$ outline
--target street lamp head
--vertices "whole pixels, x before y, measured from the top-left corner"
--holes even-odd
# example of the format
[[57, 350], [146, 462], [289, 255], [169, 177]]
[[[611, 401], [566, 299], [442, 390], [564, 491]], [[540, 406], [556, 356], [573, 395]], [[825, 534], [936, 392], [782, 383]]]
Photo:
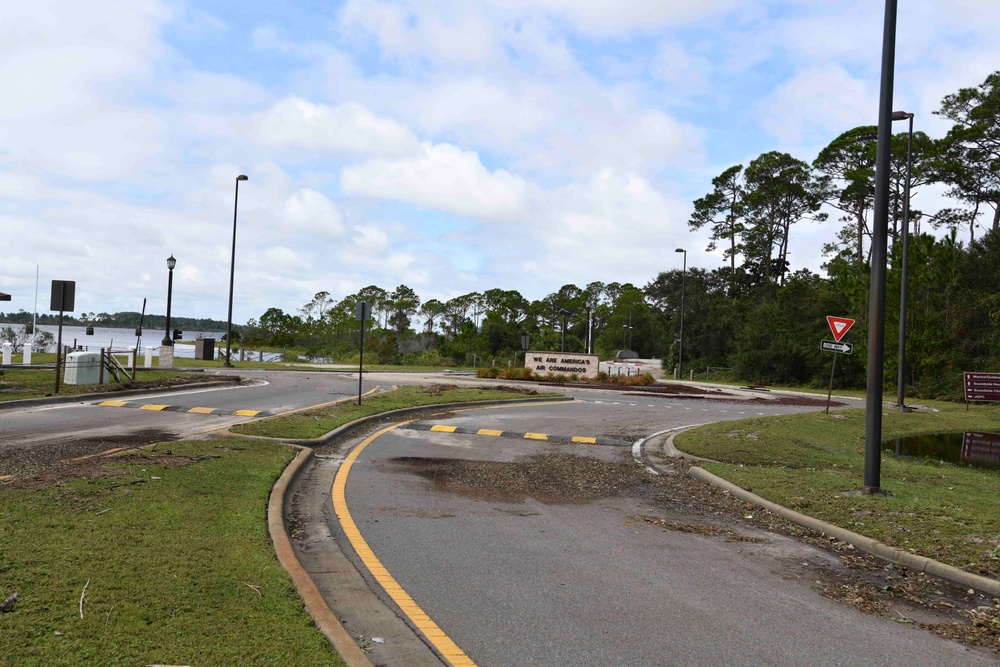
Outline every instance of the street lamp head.
[[238, 181], [248, 181], [248, 176], [244, 175], [245, 174], [241, 174], [236, 177], [237, 182]]
[[682, 248], [677, 248], [675, 251], [675, 252], [680, 253], [686, 253], [686, 250]]
[[176, 264], [176, 259], [171, 255], [167, 260], [167, 264], [168, 270], [172, 270], [171, 271], [175, 268]]
[[903, 120], [907, 120], [913, 118], [914, 114], [903, 111], [893, 111], [891, 118], [894, 121]]

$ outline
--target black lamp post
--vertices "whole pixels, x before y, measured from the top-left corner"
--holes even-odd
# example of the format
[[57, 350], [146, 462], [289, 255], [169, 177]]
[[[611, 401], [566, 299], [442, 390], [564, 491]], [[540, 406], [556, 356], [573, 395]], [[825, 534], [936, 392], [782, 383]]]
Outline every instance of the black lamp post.
[[897, 406], [901, 409], [906, 410], [904, 399], [904, 387], [906, 324], [908, 257], [909, 223], [910, 201], [910, 187], [912, 160], [912, 143], [914, 114], [902, 111], [895, 111], [892, 115], [892, 121], [909, 119], [909, 126], [907, 148], [907, 165], [904, 189], [902, 255], [899, 333], [897, 391]]
[[682, 286], [681, 301], [680, 334], [678, 372], [678, 378], [683, 380], [683, 348], [685, 299], [686, 285], [686, 250], [682, 248], [677, 248], [674, 252], [683, 253]]
[[171, 313], [172, 291], [172, 273], [176, 265], [176, 260], [172, 255], [167, 259], [168, 275], [168, 292], [167, 297], [166, 320], [165, 336], [161, 343], [162, 346], [173, 346], [173, 342], [171, 336]]
[[238, 192], [239, 182], [249, 180], [246, 175], [241, 174], [236, 177], [234, 204], [234, 213], [231, 264], [230, 284], [228, 308], [226, 344], [226, 360], [223, 365], [227, 367], [232, 367], [231, 359], [232, 315], [235, 261], [237, 219], [238, 197]]

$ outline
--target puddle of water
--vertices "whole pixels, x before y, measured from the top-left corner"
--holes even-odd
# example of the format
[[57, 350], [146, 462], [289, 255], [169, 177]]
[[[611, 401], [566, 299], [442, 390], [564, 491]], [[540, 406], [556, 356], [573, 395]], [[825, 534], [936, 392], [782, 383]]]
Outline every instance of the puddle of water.
[[883, 441], [882, 446], [883, 450], [893, 453], [897, 456], [903, 456], [938, 459], [943, 461], [968, 464], [979, 467], [1000, 469], [1000, 434], [977, 432], [950, 432], [891, 439]]

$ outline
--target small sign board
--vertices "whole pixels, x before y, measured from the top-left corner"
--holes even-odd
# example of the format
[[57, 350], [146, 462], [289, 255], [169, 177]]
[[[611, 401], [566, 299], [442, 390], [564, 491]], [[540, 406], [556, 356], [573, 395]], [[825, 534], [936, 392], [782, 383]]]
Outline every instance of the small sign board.
[[823, 340], [821, 343], [821, 349], [825, 351], [830, 351], [845, 354], [851, 354], [853, 351], [853, 344], [836, 342], [835, 341]]
[[73, 312], [75, 304], [75, 281], [52, 280], [51, 285], [50, 311]]
[[836, 342], [839, 342], [855, 323], [855, 320], [851, 319], [833, 316], [827, 316], [827, 321]]
[[531, 369], [534, 374], [559, 374], [568, 375], [575, 374], [581, 377], [592, 378], [597, 376], [599, 369], [599, 356], [582, 353], [539, 351], [527, 351], [525, 355], [525, 367]]
[[363, 322], [371, 318], [371, 304], [365, 301], [361, 301], [356, 304], [356, 318]]
[[987, 402], [1000, 402], [1000, 373], [984, 373], [964, 372], [964, 393], [966, 402], [978, 401]]

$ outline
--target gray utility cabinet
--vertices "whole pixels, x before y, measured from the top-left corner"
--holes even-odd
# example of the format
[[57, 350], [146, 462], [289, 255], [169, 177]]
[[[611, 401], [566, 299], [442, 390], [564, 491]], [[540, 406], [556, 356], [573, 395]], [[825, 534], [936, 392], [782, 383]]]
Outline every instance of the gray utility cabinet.
[[215, 339], [209, 338], [200, 338], [195, 340], [195, 359], [202, 360], [213, 360], [215, 355]]

